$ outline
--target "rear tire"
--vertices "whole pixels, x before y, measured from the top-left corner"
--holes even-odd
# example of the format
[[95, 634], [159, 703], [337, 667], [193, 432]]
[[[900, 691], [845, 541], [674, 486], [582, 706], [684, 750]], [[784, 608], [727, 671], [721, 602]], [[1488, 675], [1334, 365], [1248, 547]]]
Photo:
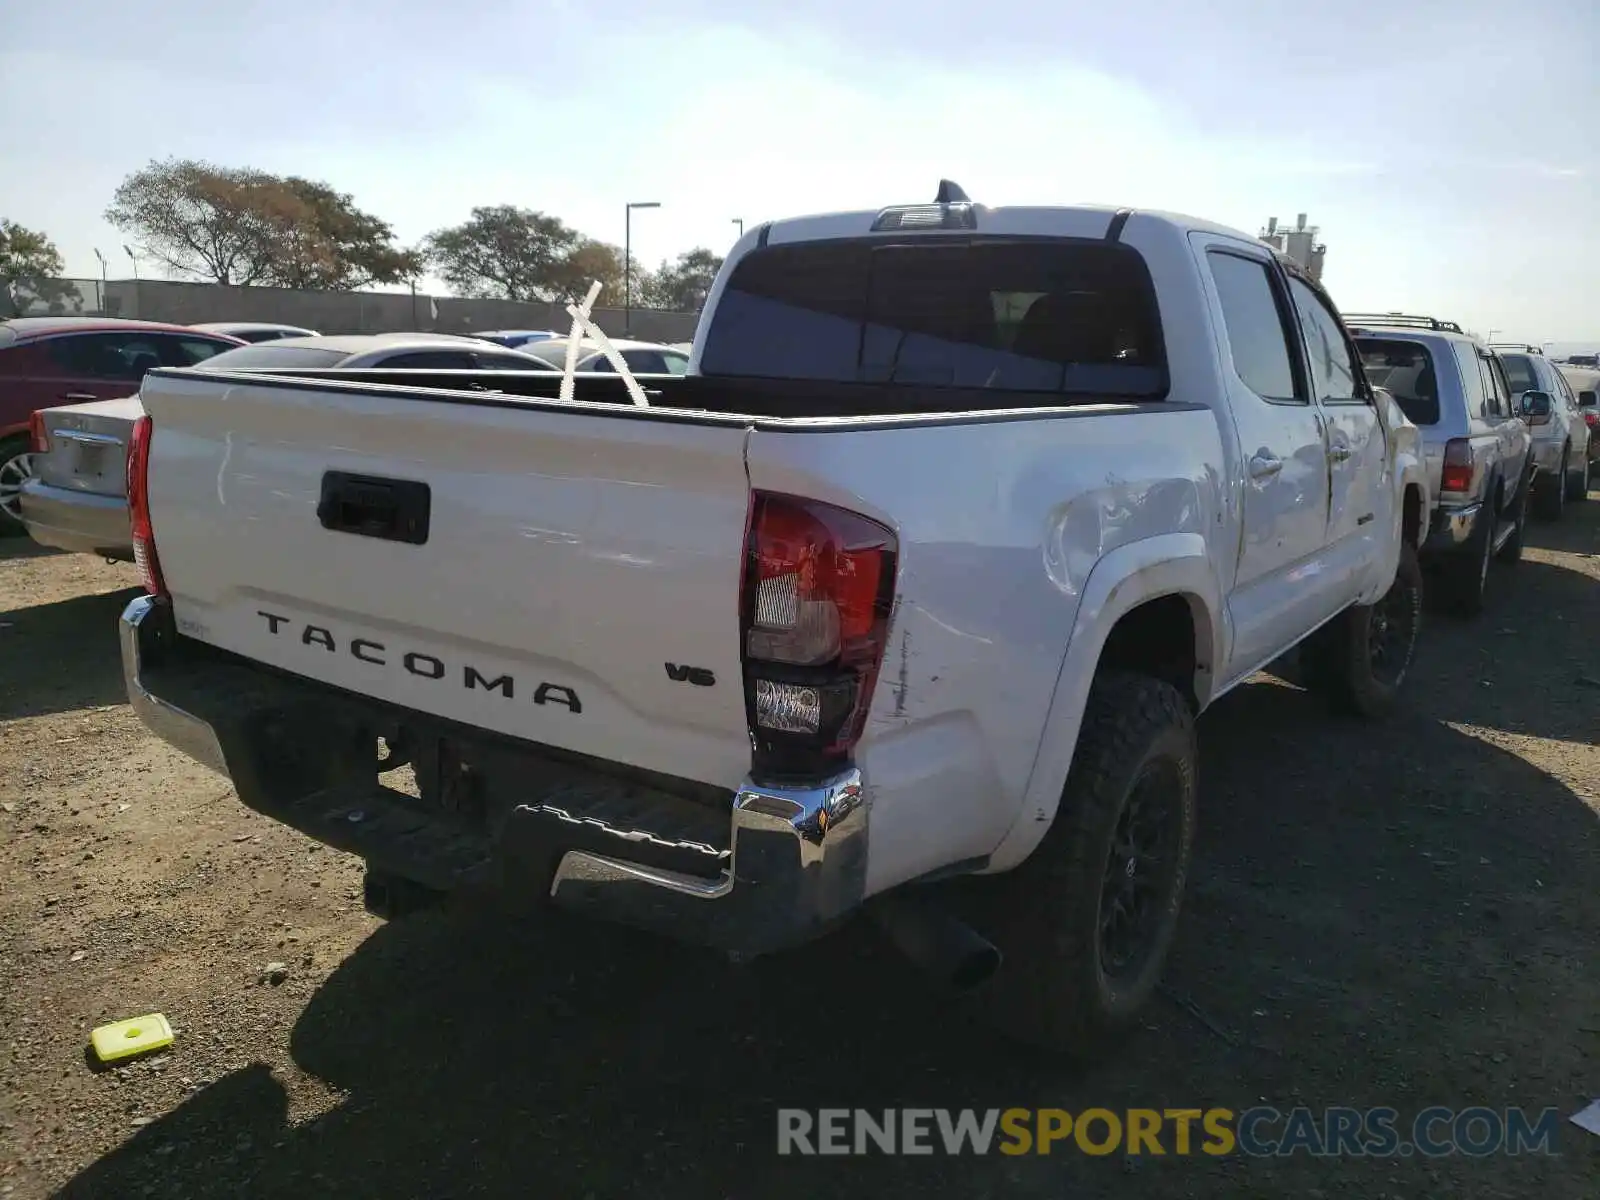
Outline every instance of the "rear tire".
[[978, 997], [987, 1018], [1004, 1033], [1031, 1044], [1084, 1057], [1103, 1052], [1136, 1022], [1155, 990], [1175, 933], [1188, 869], [1195, 821], [1197, 762], [1193, 712], [1174, 686], [1152, 677], [1109, 669], [1095, 678], [1070, 772], [1054, 821], [1038, 848], [1019, 867], [1003, 875], [966, 881], [978, 888], [983, 931], [1002, 950], [1004, 965]]
[[1496, 516], [1492, 500], [1486, 500], [1479, 514], [1474, 531], [1467, 543], [1443, 559], [1439, 564], [1438, 595], [1441, 602], [1450, 611], [1462, 617], [1476, 616], [1483, 611]]
[[23, 436], [0, 440], [0, 537], [21, 536], [27, 531], [20, 517], [20, 490], [22, 483], [32, 476], [30, 441]]
[[1379, 718], [1392, 710], [1410, 665], [1422, 623], [1423, 579], [1414, 546], [1403, 542], [1394, 580], [1385, 595], [1374, 604], [1351, 607], [1328, 623], [1306, 643], [1305, 674], [1308, 688], [1321, 694], [1335, 711], [1368, 718]]
[[1543, 485], [1537, 489], [1535, 497], [1535, 513], [1542, 521], [1558, 521], [1564, 514], [1568, 485], [1566, 479], [1569, 459], [1568, 452], [1564, 449], [1557, 473], [1544, 481]]

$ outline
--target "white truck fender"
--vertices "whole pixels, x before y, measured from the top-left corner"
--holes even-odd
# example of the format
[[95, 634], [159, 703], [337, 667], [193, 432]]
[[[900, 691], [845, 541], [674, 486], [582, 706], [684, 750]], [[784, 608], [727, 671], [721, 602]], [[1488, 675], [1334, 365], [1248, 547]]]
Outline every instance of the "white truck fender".
[[1386, 432], [1394, 448], [1390, 465], [1391, 495], [1390, 538], [1381, 562], [1376, 564], [1357, 600], [1361, 604], [1374, 604], [1389, 590], [1397, 570], [1404, 533], [1405, 499], [1408, 489], [1415, 488], [1420, 496], [1416, 545], [1420, 548], [1427, 537], [1431, 512], [1426, 466], [1418, 430], [1398, 412], [1398, 406], [1394, 405], [1393, 413], [1385, 415]]
[[1001, 871], [1019, 864], [1036, 848], [1054, 818], [1071, 765], [1089, 691], [1107, 638], [1121, 617], [1143, 603], [1169, 595], [1181, 595], [1188, 601], [1196, 632], [1195, 698], [1201, 710], [1209, 703], [1218, 669], [1226, 662], [1228, 631], [1221, 586], [1204, 536], [1193, 533], [1166, 533], [1120, 546], [1098, 560], [1088, 576], [1018, 817], [989, 858], [988, 872]]

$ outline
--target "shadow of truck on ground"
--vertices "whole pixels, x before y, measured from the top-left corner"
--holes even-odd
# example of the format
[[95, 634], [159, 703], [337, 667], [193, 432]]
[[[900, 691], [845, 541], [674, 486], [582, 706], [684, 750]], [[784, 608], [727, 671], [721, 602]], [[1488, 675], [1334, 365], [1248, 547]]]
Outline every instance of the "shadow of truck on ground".
[[0, 613], [0, 721], [127, 702], [118, 641], [118, 616], [139, 590], [125, 589], [113, 592], [88, 594]]
[[1600, 1141], [1564, 1125], [1556, 1157], [1338, 1160], [1177, 1157], [1097, 1158], [1060, 1145], [1050, 1157], [781, 1159], [775, 1152], [778, 1107], [1105, 1107], [1392, 1106], [1409, 1115], [1432, 1104], [1578, 1108], [1594, 1085], [1594, 930], [1600, 927], [1600, 819], [1565, 786], [1523, 760], [1425, 715], [1432, 689], [1419, 687], [1417, 706], [1378, 726], [1327, 719], [1310, 697], [1277, 682], [1243, 686], [1202, 721], [1202, 832], [1167, 993], [1139, 1033], [1098, 1066], [1076, 1065], [1013, 1047], [970, 1016], [963, 1003], [938, 996], [859, 924], [815, 946], [742, 968], [638, 933], [561, 918], [519, 926], [473, 914], [429, 914], [382, 927], [336, 970], [298, 1019], [289, 1048], [297, 1065], [349, 1094], [335, 1111], [290, 1127], [284, 1090], [263, 1066], [222, 1078], [79, 1175], [61, 1194], [74, 1197], [415, 1196], [687, 1197], [948, 1196], [1286, 1196], [1337, 1182], [1368, 1194], [1585, 1196], [1600, 1167]]

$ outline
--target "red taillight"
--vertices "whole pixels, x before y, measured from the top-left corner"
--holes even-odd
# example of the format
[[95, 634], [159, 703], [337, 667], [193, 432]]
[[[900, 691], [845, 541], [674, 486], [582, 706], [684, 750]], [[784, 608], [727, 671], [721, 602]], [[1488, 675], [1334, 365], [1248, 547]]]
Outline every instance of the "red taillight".
[[42, 411], [35, 411], [30, 415], [29, 426], [31, 452], [35, 454], [44, 454], [49, 452], [49, 439]]
[[1452, 439], [1446, 444], [1441, 474], [1440, 491], [1445, 492], [1467, 492], [1471, 490], [1474, 471], [1470, 443], [1465, 439]]
[[1592, 429], [1596, 428], [1600, 428], [1600, 413], [1592, 412], [1587, 412], [1583, 414], [1583, 418], [1588, 426]]
[[815, 500], [758, 492], [754, 496], [743, 596], [746, 699], [758, 773], [769, 775], [812, 775], [836, 768], [848, 759], [862, 731], [885, 648], [894, 593], [897, 541], [892, 531], [865, 517]]
[[127, 495], [134, 555], [146, 591], [155, 596], [167, 596], [167, 591], [156, 550], [149, 509], [148, 486], [148, 467], [153, 428], [151, 418], [146, 414], [135, 421], [129, 443], [126, 467]]

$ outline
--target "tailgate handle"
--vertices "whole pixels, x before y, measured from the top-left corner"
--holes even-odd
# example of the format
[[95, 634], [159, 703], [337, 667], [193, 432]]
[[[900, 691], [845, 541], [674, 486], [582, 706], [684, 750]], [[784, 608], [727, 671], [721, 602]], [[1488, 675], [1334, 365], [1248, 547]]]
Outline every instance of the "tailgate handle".
[[324, 529], [361, 536], [421, 545], [428, 540], [431, 500], [430, 487], [423, 482], [359, 475], [329, 470], [323, 476], [317, 516]]

